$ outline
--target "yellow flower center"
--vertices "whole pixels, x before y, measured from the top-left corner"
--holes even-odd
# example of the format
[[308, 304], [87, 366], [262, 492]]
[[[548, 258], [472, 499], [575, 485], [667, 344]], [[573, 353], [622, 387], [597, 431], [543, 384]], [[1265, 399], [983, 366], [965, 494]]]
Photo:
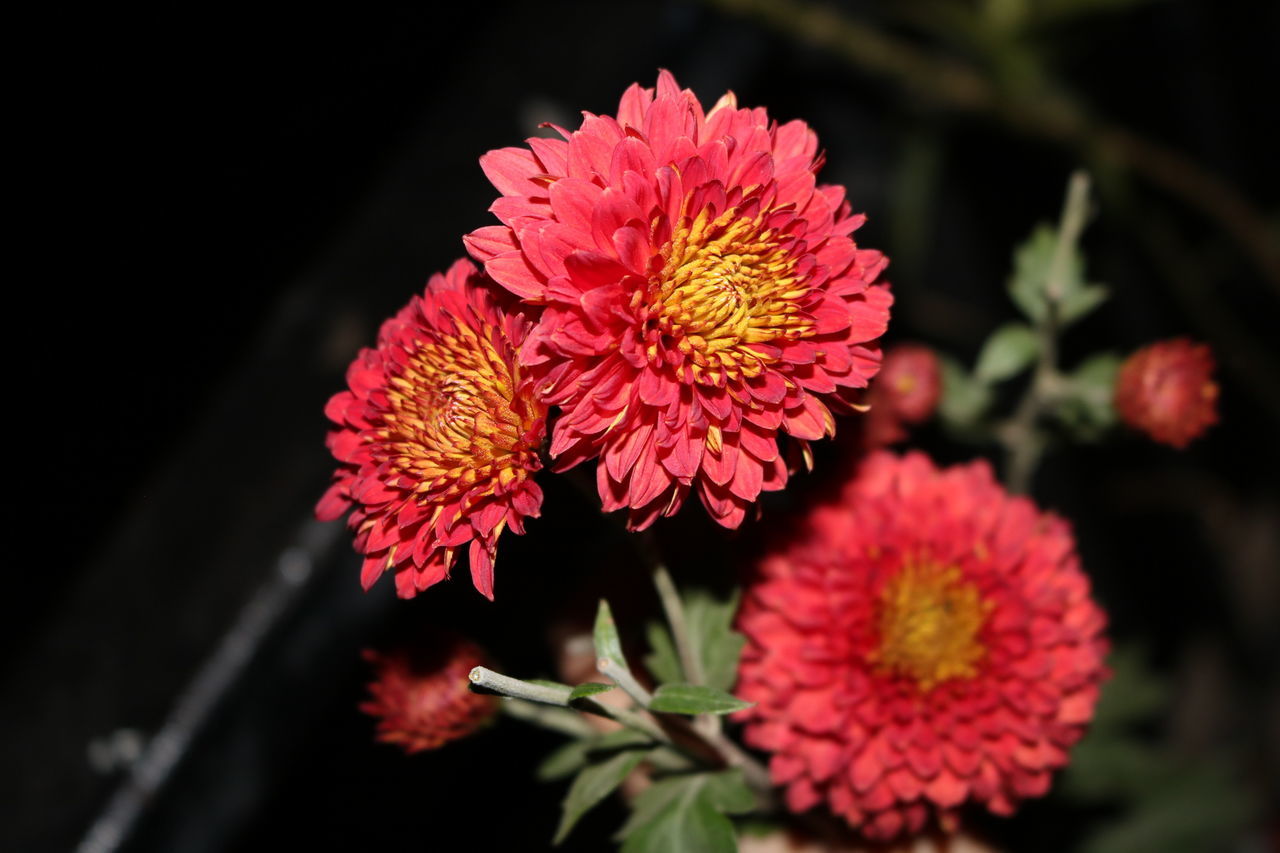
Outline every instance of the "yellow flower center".
[[756, 376], [771, 359], [749, 347], [781, 338], [797, 339], [811, 333], [813, 323], [799, 314], [807, 287], [801, 279], [791, 237], [765, 225], [766, 213], [747, 219], [735, 208], [713, 219], [707, 209], [677, 229], [663, 251], [666, 262], [662, 271], [653, 277], [646, 292], [637, 293], [634, 302], [645, 321], [647, 355], [652, 363], [660, 363], [669, 350], [681, 353], [695, 381], [721, 385], [726, 377]]
[[482, 333], [466, 325], [457, 325], [453, 335], [423, 331], [403, 368], [390, 379], [387, 394], [389, 405], [374, 455], [411, 480], [418, 494], [457, 495], [488, 480], [481, 494], [493, 493], [497, 482], [505, 486], [526, 477], [536, 466], [536, 443], [528, 439], [541, 411], [534, 401], [518, 399], [519, 369], [512, 356], [499, 351], [491, 338], [502, 333], [487, 329]]
[[913, 678], [923, 692], [948, 679], [974, 677], [985, 649], [978, 636], [992, 604], [982, 598], [976, 585], [964, 580], [959, 570], [925, 563], [908, 563], [885, 584], [880, 593], [878, 612], [879, 645], [870, 657], [881, 671]]

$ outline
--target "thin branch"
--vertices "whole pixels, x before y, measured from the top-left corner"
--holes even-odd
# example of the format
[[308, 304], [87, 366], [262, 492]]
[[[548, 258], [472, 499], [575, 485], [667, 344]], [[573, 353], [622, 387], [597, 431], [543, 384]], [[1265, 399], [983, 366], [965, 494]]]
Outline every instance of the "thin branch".
[[475, 666], [469, 674], [469, 681], [480, 689], [510, 697], [550, 705], [567, 706], [573, 689], [566, 686], [555, 686], [532, 683], [497, 673], [483, 666]]
[[598, 734], [580, 715], [566, 708], [559, 708], [540, 703], [507, 697], [501, 700], [500, 709], [509, 716], [547, 729], [565, 734], [575, 738], [589, 737]]
[[641, 732], [665, 744], [673, 743], [669, 735], [648, 717], [623, 709], [601, 704], [589, 698], [580, 698], [573, 705], [569, 704], [573, 689], [563, 685], [552, 686], [532, 683], [500, 674], [479, 665], [469, 673], [469, 680], [477, 688], [509, 697], [553, 706], [570, 707], [615, 721], [624, 726]]
[[706, 0], [728, 12], [751, 15], [779, 31], [833, 51], [865, 71], [892, 79], [925, 102], [994, 119], [1021, 133], [1043, 138], [1073, 150], [1080, 158], [1096, 158], [1142, 176], [1218, 223], [1245, 251], [1272, 287], [1280, 293], [1280, 240], [1264, 216], [1232, 186], [1182, 154], [1124, 128], [1095, 119], [1077, 101], [1047, 87], [1018, 95], [1006, 93], [971, 65], [955, 59], [939, 57], [865, 23], [847, 18], [822, 5], [794, 0]]
[[610, 658], [606, 657], [597, 660], [597, 670], [611, 679], [620, 687], [641, 707], [647, 709], [652, 700], [652, 694], [639, 683], [629, 669]]

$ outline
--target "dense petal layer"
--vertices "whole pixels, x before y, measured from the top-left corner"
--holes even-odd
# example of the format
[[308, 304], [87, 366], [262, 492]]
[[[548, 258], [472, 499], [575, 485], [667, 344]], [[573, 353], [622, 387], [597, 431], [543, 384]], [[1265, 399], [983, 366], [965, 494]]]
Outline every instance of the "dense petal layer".
[[881, 839], [918, 830], [931, 815], [949, 827], [953, 810], [968, 800], [1007, 814], [1019, 799], [1042, 795], [1090, 718], [1105, 671], [1104, 615], [1092, 600], [1066, 523], [1001, 490], [985, 462], [941, 470], [919, 453], [898, 458], [882, 450], [868, 457], [837, 497], [813, 507], [788, 536], [761, 558], [737, 621], [747, 639], [736, 693], [758, 704], [743, 713], [748, 743], [773, 753], [773, 780], [789, 789], [788, 801], [798, 810], [822, 801], [870, 838]]
[[1155, 343], [1132, 354], [1121, 367], [1117, 377], [1114, 400], [1119, 417], [1132, 428], [1145, 433], [1156, 441], [1181, 449], [1203, 433], [1217, 421], [1218, 386], [1213, 379], [1214, 361], [1208, 346], [1180, 338]]
[[474, 692], [469, 689], [468, 673], [475, 667], [489, 662], [479, 647], [459, 635], [441, 630], [432, 630], [412, 646], [385, 652], [366, 650], [363, 657], [374, 667], [374, 679], [368, 686], [371, 697], [360, 705], [360, 710], [377, 718], [377, 739], [383, 742], [397, 744], [410, 753], [437, 748], [472, 733], [493, 718], [498, 709], [497, 697]]
[[385, 570], [394, 572], [398, 595], [407, 598], [448, 576], [460, 547], [469, 546], [471, 573], [477, 590], [492, 599], [496, 540], [506, 527], [522, 533], [524, 519], [539, 514], [542, 493], [531, 477], [540, 467], [538, 451], [545, 437], [546, 406], [535, 397], [533, 378], [517, 363], [516, 352], [528, 333], [529, 323], [521, 314], [501, 310], [498, 290], [469, 262], [461, 259], [446, 274], [433, 276], [423, 293], [382, 326], [376, 348], [362, 350], [347, 372], [349, 389], [332, 397], [325, 412], [336, 425], [327, 443], [340, 465], [332, 485], [315, 510], [322, 520], [333, 520], [352, 508], [349, 525], [355, 532], [355, 548], [366, 557], [360, 580], [367, 590]]
[[467, 247], [499, 284], [542, 309], [520, 353], [521, 363], [536, 370], [546, 399], [562, 408], [550, 449], [563, 468], [600, 456], [598, 487], [606, 509], [628, 508], [633, 528], [676, 511], [692, 488], [719, 523], [735, 528], [761, 491], [781, 488], [786, 478], [776, 441], [780, 429], [802, 443], [834, 433], [833, 407], [843, 412], [880, 366], [878, 339], [886, 328], [892, 297], [878, 278], [887, 262], [880, 252], [859, 248], [849, 236], [864, 219], [852, 214], [841, 187], [817, 186], [818, 139], [802, 121], [778, 125], [761, 109], [740, 109], [729, 94], [708, 111], [665, 71], [654, 90], [634, 85], [623, 95], [616, 117], [589, 115], [561, 140], [529, 139], [528, 147], [497, 150], [482, 157], [482, 168], [502, 195], [491, 209], [503, 224], [479, 229], [466, 238]]

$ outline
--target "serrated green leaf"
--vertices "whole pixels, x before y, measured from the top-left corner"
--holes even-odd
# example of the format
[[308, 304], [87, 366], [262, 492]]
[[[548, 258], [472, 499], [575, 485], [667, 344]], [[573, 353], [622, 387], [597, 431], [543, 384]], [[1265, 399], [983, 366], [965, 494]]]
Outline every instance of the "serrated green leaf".
[[624, 669], [627, 665], [622, 649], [616, 625], [607, 601], [601, 598], [596, 618], [593, 637], [597, 659], [608, 658]]
[[548, 756], [537, 768], [536, 775], [540, 780], [547, 781], [566, 777], [576, 772], [591, 762], [598, 762], [616, 753], [631, 750], [649, 751], [654, 743], [653, 739], [644, 733], [629, 729], [621, 729], [607, 734], [579, 739], [563, 745]]
[[589, 751], [594, 739], [583, 739], [570, 742], [559, 747], [540, 763], [535, 772], [536, 777], [542, 781], [550, 781], [566, 777], [576, 772], [586, 765]]
[[948, 428], [963, 433], [975, 427], [985, 414], [992, 401], [992, 392], [990, 386], [975, 379], [957, 360], [945, 355], [939, 355], [942, 379], [943, 393], [939, 406], [939, 417]]
[[1039, 349], [1039, 343], [1035, 332], [1024, 323], [1010, 323], [999, 328], [987, 339], [978, 357], [974, 372], [975, 378], [981, 382], [998, 382], [1015, 376], [1027, 369], [1036, 359]]
[[[1029, 238], [1015, 250], [1013, 272], [1008, 284], [1009, 295], [1025, 316], [1038, 324], [1047, 319], [1049, 299], [1047, 288], [1058, 241], [1058, 231], [1053, 227], [1043, 223], [1035, 228]], [[1071, 246], [1062, 276], [1058, 283], [1056, 322], [1062, 328], [1082, 318], [1103, 303], [1109, 295], [1105, 287], [1098, 284], [1086, 284], [1084, 280], [1084, 257], [1077, 246]]]
[[730, 690], [736, 681], [739, 658], [746, 641], [743, 635], [732, 629], [740, 599], [740, 591], [736, 589], [727, 601], [719, 601], [708, 592], [697, 590], [692, 591], [685, 597], [684, 608], [686, 621], [694, 654], [701, 663], [705, 685], [722, 690]]
[[746, 814], [756, 809], [758, 804], [755, 795], [747, 785], [740, 769], [730, 769], [706, 774], [706, 795], [717, 809], [727, 814]]
[[1045, 289], [1057, 241], [1057, 230], [1052, 226], [1042, 223], [1035, 228], [1027, 239], [1014, 250], [1013, 271], [1007, 288], [1012, 299], [1024, 315], [1036, 323], [1044, 321], [1047, 315], [1047, 305]]
[[653, 853], [673, 851], [736, 851], [736, 841], [732, 825], [724, 815], [745, 813], [755, 808], [755, 797], [743, 782], [740, 770], [727, 771], [682, 775], [657, 781], [637, 798], [632, 815], [616, 837], [627, 839], [622, 849], [628, 853]]
[[622, 847], [622, 853], [735, 853], [737, 845], [732, 823], [705, 800], [695, 797], [687, 801], [682, 799], [673, 804], [646, 825], [628, 837]]
[[619, 729], [594, 738], [589, 750], [594, 754], [598, 754], [625, 749], [647, 748], [654, 743], [654, 739], [646, 733], [632, 729]]
[[557, 845], [563, 841], [582, 816], [616, 789], [644, 757], [644, 752], [632, 750], [618, 753], [598, 763], [587, 766], [576, 777], [563, 803], [563, 813], [553, 841]]
[[684, 681], [684, 676], [676, 649], [668, 629], [662, 623], [652, 622], [647, 626], [647, 636], [650, 652], [645, 658], [645, 666], [657, 683]]
[[1113, 354], [1099, 354], [1088, 359], [1068, 376], [1065, 392], [1055, 408], [1056, 417], [1072, 432], [1074, 438], [1086, 441], [1096, 439], [1115, 423], [1117, 417], [1113, 403], [1115, 379], [1122, 359]]
[[1058, 318], [1059, 324], [1064, 327], [1082, 319], [1101, 305], [1109, 298], [1109, 289], [1100, 284], [1082, 284], [1077, 288], [1066, 295], [1059, 307]]
[[754, 703], [744, 701], [723, 690], [706, 686], [675, 683], [661, 685], [655, 692], [649, 707], [651, 711], [694, 715], [702, 713], [725, 714], [751, 707]]
[[569, 697], [570, 702], [575, 700], [600, 694], [614, 689], [616, 685], [592, 682], [588, 682], [574, 687]]

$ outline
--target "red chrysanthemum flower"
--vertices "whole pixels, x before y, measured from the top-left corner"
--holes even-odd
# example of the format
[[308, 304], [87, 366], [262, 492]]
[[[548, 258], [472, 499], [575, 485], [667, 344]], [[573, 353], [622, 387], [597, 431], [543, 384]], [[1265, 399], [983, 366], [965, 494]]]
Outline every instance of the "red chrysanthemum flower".
[[1065, 521], [1039, 512], [1028, 499], [1006, 495], [984, 461], [940, 471], [921, 453], [900, 458], [882, 450], [867, 458], [837, 500], [812, 509], [797, 535], [762, 558], [737, 622], [748, 639], [736, 694], [759, 704], [743, 713], [748, 743], [773, 753], [770, 768], [775, 782], [786, 787], [789, 807], [800, 812], [823, 802], [873, 840], [918, 831], [933, 814], [953, 828], [955, 808], [970, 800], [1001, 814], [1010, 813], [1019, 799], [1041, 795], [1091, 718], [1105, 670], [1104, 614], [1092, 601]]
[[904, 440], [908, 436], [903, 424], [919, 424], [932, 416], [940, 399], [942, 389], [940, 365], [933, 349], [918, 344], [901, 344], [893, 347], [886, 352], [880, 373], [868, 392], [866, 401], [870, 407], [864, 420], [864, 445], [871, 448], [881, 447]]
[[1153, 439], [1180, 449], [1185, 447], [1217, 421], [1216, 405], [1219, 389], [1213, 379], [1214, 361], [1208, 346], [1180, 338], [1154, 343], [1133, 353], [1121, 366], [1115, 387], [1114, 404], [1121, 419], [1129, 426], [1147, 434]]
[[469, 735], [492, 719], [498, 709], [498, 697], [471, 692], [468, 675], [472, 668], [489, 663], [481, 649], [461, 636], [449, 632], [435, 631], [411, 648], [399, 648], [387, 653], [365, 650], [362, 655], [375, 667], [375, 678], [368, 686], [372, 698], [360, 705], [360, 710], [377, 718], [377, 737], [380, 741], [399, 745], [408, 753], [436, 748]]
[[522, 363], [539, 368], [548, 401], [563, 407], [550, 448], [564, 469], [599, 455], [598, 488], [607, 511], [629, 506], [631, 527], [644, 528], [660, 515], [674, 513], [692, 487], [719, 523], [736, 528], [761, 491], [782, 489], [788, 476], [776, 440], [779, 429], [796, 438], [807, 458], [807, 441], [834, 433], [830, 403], [842, 404], [852, 389], [864, 388], [880, 366], [877, 339], [885, 331], [891, 299], [887, 285], [873, 283], [887, 262], [881, 252], [859, 249], [849, 236], [865, 219], [851, 214], [842, 187], [815, 185], [821, 161], [814, 133], [800, 120], [778, 125], [761, 109], [740, 109], [728, 93], [706, 114], [695, 96], [662, 71], [655, 91], [634, 85], [621, 98], [617, 118], [587, 114], [577, 131], [558, 129], [565, 139], [529, 138], [528, 147], [491, 151], [480, 162], [502, 196], [491, 208], [504, 225], [481, 228], [466, 238], [468, 248], [497, 282], [543, 310], [521, 353]]
[[529, 322], [519, 314], [502, 311], [485, 277], [469, 262], [461, 259], [443, 275], [433, 275], [423, 293], [382, 326], [376, 348], [362, 350], [347, 372], [349, 388], [330, 399], [325, 412], [337, 426], [326, 442], [341, 466], [316, 511], [321, 520], [334, 520], [354, 505], [349, 524], [355, 532], [355, 550], [365, 555], [360, 581], [367, 590], [384, 571], [394, 571], [398, 595], [408, 598], [448, 576], [458, 548], [468, 544], [473, 582], [481, 593], [493, 599], [493, 565], [497, 540], [505, 527], [522, 534], [524, 518], [539, 515], [542, 493], [531, 477], [540, 467], [538, 452], [545, 437], [546, 408], [535, 395], [533, 378], [517, 363], [516, 352], [528, 332]]

